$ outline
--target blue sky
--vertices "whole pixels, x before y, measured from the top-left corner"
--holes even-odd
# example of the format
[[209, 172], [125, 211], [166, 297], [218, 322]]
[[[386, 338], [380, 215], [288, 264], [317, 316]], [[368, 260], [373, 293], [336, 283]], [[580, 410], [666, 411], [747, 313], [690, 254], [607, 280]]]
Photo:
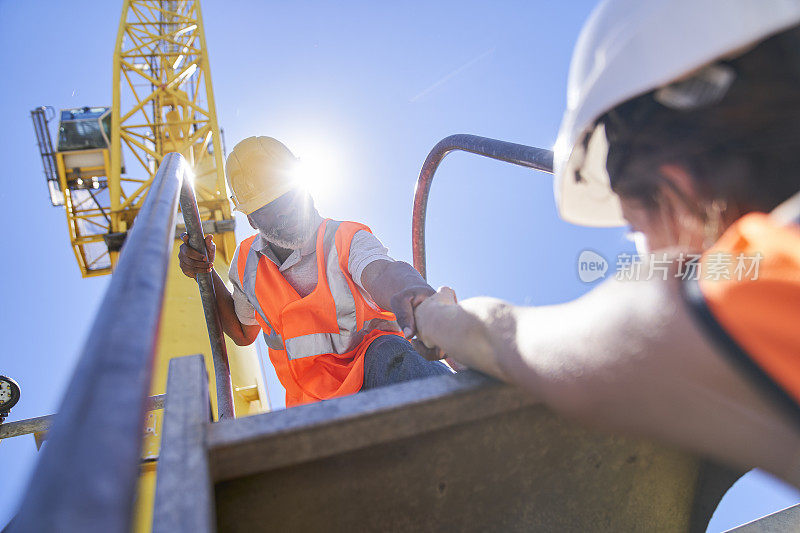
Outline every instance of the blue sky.
[[[395, 258], [411, 261], [410, 216], [414, 183], [425, 156], [438, 140], [453, 133], [470, 133], [542, 147], [552, 147], [564, 106], [568, 59], [580, 28], [595, 2], [496, 1], [370, 2], [203, 1], [203, 8], [218, 114], [229, 148], [248, 135], [269, 135], [281, 139], [301, 157], [324, 170], [326, 181], [319, 189], [317, 204], [323, 216], [365, 222], [384, 241]], [[108, 279], [81, 279], [70, 249], [63, 210], [50, 205], [28, 113], [41, 104], [58, 108], [111, 104], [111, 61], [121, 2], [77, 0], [62, 2], [0, 0], [0, 89], [5, 131], [0, 149], [5, 170], [0, 195], [0, 226], [4, 234], [5, 259], [0, 265], [6, 285], [0, 328], [6, 347], [0, 354], [0, 372], [18, 379], [24, 394], [9, 420], [55, 412]], [[487, 294], [520, 304], [537, 305], [568, 301], [592, 288], [576, 277], [576, 257], [588, 247], [608, 258], [632, 248], [624, 229], [585, 229], [560, 221], [555, 213], [550, 176], [457, 152], [445, 160], [433, 184], [428, 215], [428, 273], [431, 284], [453, 286], [461, 298]], [[798, 502], [800, 494], [761, 473], [751, 473], [727, 495], [709, 529], [717, 532]], [[8, 521], [36, 457], [32, 437], [0, 442], [0, 462], [4, 469], [0, 492], [0, 525]], [[242, 238], [251, 229], [240, 220], [238, 234]]]

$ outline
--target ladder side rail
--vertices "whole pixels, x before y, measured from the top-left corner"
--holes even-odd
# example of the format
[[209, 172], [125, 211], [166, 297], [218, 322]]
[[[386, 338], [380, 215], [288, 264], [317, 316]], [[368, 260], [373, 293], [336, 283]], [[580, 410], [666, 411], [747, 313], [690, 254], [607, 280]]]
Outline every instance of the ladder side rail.
[[123, 532], [129, 531], [139, 470], [143, 428], [169, 263], [171, 258], [179, 194], [187, 165], [182, 155], [172, 153], [165, 156], [142, 207], [122, 249], [119, 261], [63, 398], [48, 439], [22, 501], [19, 512], [8, 528], [9, 532], [36, 531], [82, 532], [87, 531]]
[[[199, 273], [195, 278], [198, 284], [212, 353], [212, 358], [215, 377], [218, 419], [229, 418], [234, 418], [234, 403], [229, 364], [222, 326], [216, 301], [213, 277], [213, 273]], [[196, 199], [191, 180], [187, 179], [182, 187], [180, 197], [180, 205], [183, 216], [190, 247], [202, 254], [208, 259], [203, 228]]]
[[167, 396], [164, 418], [153, 514], [153, 533], [210, 533], [215, 531], [214, 491], [205, 443], [206, 428], [212, 420], [205, 363], [202, 354], [170, 359], [167, 383]]

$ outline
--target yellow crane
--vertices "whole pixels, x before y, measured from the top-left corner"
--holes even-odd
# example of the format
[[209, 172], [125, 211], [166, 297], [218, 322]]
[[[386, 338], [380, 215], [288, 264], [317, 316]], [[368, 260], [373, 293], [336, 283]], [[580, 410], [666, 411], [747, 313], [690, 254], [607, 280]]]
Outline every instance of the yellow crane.
[[[120, 250], [149, 189], [161, 161], [168, 152], [180, 152], [190, 165], [204, 232], [214, 234], [217, 247], [215, 267], [225, 273], [236, 247], [232, 214], [224, 180], [222, 143], [215, 107], [206, 41], [199, 0], [124, 0], [113, 58], [112, 105], [60, 110], [55, 150], [47, 123], [55, 116], [45, 107], [31, 111], [53, 205], [64, 205], [69, 237], [82, 277], [113, 273]], [[164, 394], [170, 358], [199, 353], [204, 354], [210, 380], [212, 412], [218, 412], [209, 343], [196, 284], [179, 271], [176, 252], [169, 267], [151, 395]], [[236, 417], [270, 410], [256, 346], [240, 347], [226, 341]], [[135, 529], [146, 532], [151, 528], [156, 469], [162, 422], [162, 409], [150, 411], [146, 420]], [[175, 228], [176, 239], [183, 231], [182, 225]]]

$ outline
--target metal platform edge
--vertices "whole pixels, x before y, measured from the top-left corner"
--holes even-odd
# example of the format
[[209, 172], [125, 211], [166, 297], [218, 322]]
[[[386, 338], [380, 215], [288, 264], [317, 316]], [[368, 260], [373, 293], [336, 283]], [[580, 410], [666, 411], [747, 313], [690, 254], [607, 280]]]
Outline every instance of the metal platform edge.
[[366, 391], [354, 395], [235, 420], [223, 421], [207, 426], [206, 442], [214, 481], [219, 482], [339, 454], [519, 409], [536, 403], [535, 399], [514, 388], [472, 370], [452, 375], [431, 377]]

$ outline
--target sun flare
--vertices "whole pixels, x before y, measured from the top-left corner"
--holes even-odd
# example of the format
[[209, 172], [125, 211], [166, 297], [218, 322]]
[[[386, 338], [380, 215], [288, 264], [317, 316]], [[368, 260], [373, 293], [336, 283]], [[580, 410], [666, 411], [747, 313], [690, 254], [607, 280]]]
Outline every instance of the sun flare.
[[305, 143], [290, 143], [298, 160], [293, 171], [293, 178], [298, 185], [309, 192], [318, 202], [328, 200], [341, 184], [343, 178], [341, 157], [332, 143], [314, 142]]

